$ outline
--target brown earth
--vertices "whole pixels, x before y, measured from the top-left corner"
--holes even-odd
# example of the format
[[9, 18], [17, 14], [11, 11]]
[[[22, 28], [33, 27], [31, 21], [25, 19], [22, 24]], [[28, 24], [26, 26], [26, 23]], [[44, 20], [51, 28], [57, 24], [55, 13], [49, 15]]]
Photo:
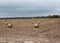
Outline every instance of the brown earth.
[[[60, 43], [60, 18], [40, 18], [40, 19], [0, 19], [0, 43]], [[36, 24], [36, 23], [39, 24], [39, 28], [34, 28], [34, 24]], [[10, 28], [6, 24], [7, 21], [8, 23], [12, 24], [12, 27]], [[28, 42], [25, 42], [25, 41], [28, 41]], [[4, 41], [5, 41], [5, 42]], [[7, 41], [7, 42], [6, 42]], [[30, 42], [29, 42], [30, 41]], [[33, 42], [32, 42], [33, 41]]]

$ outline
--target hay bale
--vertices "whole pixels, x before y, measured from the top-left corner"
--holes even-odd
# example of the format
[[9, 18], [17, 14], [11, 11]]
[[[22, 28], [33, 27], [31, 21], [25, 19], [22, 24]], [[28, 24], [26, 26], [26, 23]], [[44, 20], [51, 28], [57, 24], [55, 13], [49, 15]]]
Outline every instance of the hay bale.
[[34, 24], [34, 28], [39, 28], [39, 24]]
[[12, 24], [8, 22], [5, 23], [8, 28], [12, 28]]
[[12, 26], [12, 24], [8, 24], [7, 26]]
[[9, 23], [9, 24], [6, 25], [11, 28], [12, 26], [13, 25]]

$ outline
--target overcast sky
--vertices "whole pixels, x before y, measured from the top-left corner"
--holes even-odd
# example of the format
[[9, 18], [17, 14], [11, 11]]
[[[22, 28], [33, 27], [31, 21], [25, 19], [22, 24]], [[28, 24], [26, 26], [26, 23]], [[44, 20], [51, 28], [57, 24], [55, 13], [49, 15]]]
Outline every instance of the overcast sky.
[[13, 17], [11, 16], [15, 17], [19, 16], [17, 17], [21, 16], [19, 17], [24, 17], [29, 16], [27, 17], [32, 16], [41, 16], [45, 15], [43, 16], [48, 15], [58, 14], [60, 11], [60, 0], [0, 0], [0, 17]]

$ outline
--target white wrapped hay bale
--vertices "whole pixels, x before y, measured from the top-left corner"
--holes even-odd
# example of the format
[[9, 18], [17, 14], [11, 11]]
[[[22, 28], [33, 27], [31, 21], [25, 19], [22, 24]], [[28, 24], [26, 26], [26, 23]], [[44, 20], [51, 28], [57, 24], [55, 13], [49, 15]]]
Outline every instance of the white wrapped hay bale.
[[6, 26], [11, 27], [12, 27], [12, 24], [9, 24]]
[[7, 27], [11, 28], [12, 26], [12, 24], [7, 22], [6, 23]]
[[34, 24], [34, 28], [39, 28], [39, 24]]

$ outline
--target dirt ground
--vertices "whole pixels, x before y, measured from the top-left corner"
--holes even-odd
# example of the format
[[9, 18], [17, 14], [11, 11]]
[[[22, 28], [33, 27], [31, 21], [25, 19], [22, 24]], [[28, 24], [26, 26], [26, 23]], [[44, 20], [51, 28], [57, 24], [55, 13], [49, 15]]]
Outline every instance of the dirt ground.
[[[41, 18], [39, 19], [0, 19], [0, 43], [60, 43], [60, 18]], [[39, 24], [39, 27], [38, 28], [34, 28], [34, 24]], [[12, 24], [12, 27], [9, 27], [5, 24], [8, 23]]]

